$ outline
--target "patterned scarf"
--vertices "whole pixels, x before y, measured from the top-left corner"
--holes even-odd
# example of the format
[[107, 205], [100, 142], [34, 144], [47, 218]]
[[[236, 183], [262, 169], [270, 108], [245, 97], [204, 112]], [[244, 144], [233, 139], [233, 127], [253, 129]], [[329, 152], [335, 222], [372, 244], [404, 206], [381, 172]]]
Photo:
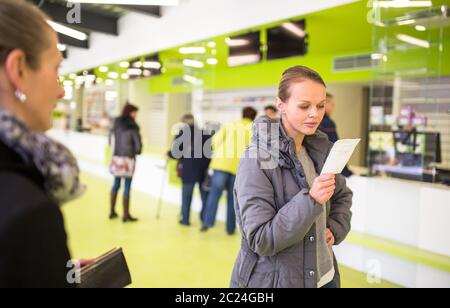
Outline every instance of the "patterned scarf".
[[0, 108], [0, 140], [19, 155], [27, 166], [35, 167], [44, 178], [44, 186], [48, 194], [60, 205], [62, 205], [79, 197], [85, 192], [86, 187], [79, 182], [79, 168], [76, 160], [69, 150], [61, 144], [53, 140], [44, 134], [36, 133], [32, 132], [27, 126], [7, 110]]

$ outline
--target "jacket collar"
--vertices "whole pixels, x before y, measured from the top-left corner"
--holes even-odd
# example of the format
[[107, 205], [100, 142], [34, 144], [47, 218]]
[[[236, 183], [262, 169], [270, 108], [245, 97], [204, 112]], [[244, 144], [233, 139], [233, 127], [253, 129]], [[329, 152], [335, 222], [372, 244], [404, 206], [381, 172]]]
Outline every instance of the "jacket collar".
[[[295, 143], [293, 139], [289, 137], [285, 129], [281, 120], [274, 120], [264, 116], [255, 121], [253, 129], [253, 133], [252, 144], [261, 144], [262, 141], [267, 144], [268, 151], [272, 157], [278, 157], [278, 165], [283, 168], [292, 169], [294, 168], [297, 160], [296, 155]], [[320, 172], [323, 167], [330, 150], [331, 144], [328, 139], [327, 135], [318, 130], [313, 135], [305, 137], [303, 144], [314, 163], [317, 171]], [[271, 125], [277, 125], [279, 129], [278, 137], [274, 135], [274, 131], [270, 129]], [[279, 146], [275, 148], [272, 144], [275, 138], [279, 138]], [[257, 127], [262, 124], [269, 125], [269, 129], [261, 129]]]

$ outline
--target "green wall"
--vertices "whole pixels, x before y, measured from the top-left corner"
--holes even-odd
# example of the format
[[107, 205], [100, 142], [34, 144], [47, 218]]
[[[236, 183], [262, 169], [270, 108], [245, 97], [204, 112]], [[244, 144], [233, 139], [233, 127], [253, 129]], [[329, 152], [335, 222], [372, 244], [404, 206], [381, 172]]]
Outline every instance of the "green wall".
[[[371, 79], [371, 74], [369, 70], [360, 71], [334, 72], [332, 68], [333, 59], [338, 56], [345, 56], [372, 53], [372, 27], [366, 20], [367, 10], [366, 1], [359, 1], [354, 3], [304, 16], [299, 16], [290, 20], [306, 19], [309, 38], [309, 53], [305, 56], [272, 61], [264, 61], [258, 64], [231, 68], [226, 66], [226, 62], [228, 49], [225, 43], [225, 37], [257, 30], [263, 30], [278, 25], [284, 21], [279, 21], [256, 28], [229, 34], [199, 43], [214, 41], [217, 45], [217, 57], [220, 63], [213, 69], [205, 69], [202, 75], [207, 89], [221, 89], [276, 86], [283, 71], [290, 66], [299, 65], [305, 65], [313, 68], [320, 72], [327, 82], [358, 81], [367, 81]], [[160, 57], [164, 64], [169, 62], [168, 73], [161, 76], [150, 78], [149, 83], [151, 93], [177, 92], [190, 91], [191, 86], [173, 86], [172, 79], [183, 75], [183, 71], [170, 67], [170, 60], [181, 59], [177, 48], [160, 52]], [[261, 43], [265, 44], [265, 35], [263, 34]]]
[[[213, 48], [206, 47], [210, 57], [216, 57], [220, 62], [215, 66], [206, 65], [205, 69], [195, 70], [189, 73], [203, 80], [205, 89], [210, 90], [231, 89], [261, 87], [273, 87], [278, 84], [281, 74], [286, 68], [296, 65], [306, 65], [320, 72], [327, 83], [354, 82], [368, 82], [378, 75], [371, 70], [333, 71], [333, 59], [338, 57], [373, 53], [373, 41], [385, 36], [394, 35], [385, 31], [398, 31], [398, 29], [389, 29], [377, 28], [375, 33], [374, 28], [367, 20], [371, 8], [367, 6], [369, 1], [364, 0], [302, 16], [298, 16], [289, 20], [293, 20], [306, 19], [309, 38], [309, 50], [307, 56], [271, 61], [263, 59], [262, 63], [232, 68], [227, 66], [228, 48], [224, 39], [232, 35], [243, 34], [252, 31], [262, 31], [261, 42], [264, 47], [266, 43], [265, 30], [288, 20], [281, 20], [264, 25], [190, 44], [186, 46], [207, 46], [207, 42], [214, 42], [217, 46]], [[420, 67], [439, 68], [437, 74], [450, 75], [450, 32], [448, 27], [442, 34], [443, 42], [444, 57], [438, 58], [438, 47], [433, 47], [428, 50], [421, 48], [412, 49], [406, 53], [402, 52], [389, 52], [389, 61], [383, 64], [380, 71], [405, 70]], [[181, 79], [186, 72], [181, 62], [186, 56], [179, 54], [179, 48], [184, 46], [178, 46], [160, 52], [160, 59], [166, 72], [159, 76], [147, 78], [149, 94], [192, 92], [192, 85], [185, 83], [174, 85], [174, 79]], [[415, 31], [413, 26], [406, 26], [401, 29], [402, 33], [425, 39], [427, 34]], [[398, 16], [405, 14], [405, 9], [390, 9], [384, 17]], [[109, 65], [111, 71], [126, 72], [126, 69], [120, 68], [118, 63]], [[450, 4], [450, 0], [433, 0], [433, 6]], [[106, 74], [102, 74], [96, 69], [97, 75], [106, 79]], [[380, 75], [384, 78], [393, 77], [388, 75]], [[213, 49], [217, 53], [212, 55]], [[196, 59], [192, 55], [189, 59]], [[418, 74], [410, 77], [421, 76]], [[205, 60], [204, 54], [201, 60]]]

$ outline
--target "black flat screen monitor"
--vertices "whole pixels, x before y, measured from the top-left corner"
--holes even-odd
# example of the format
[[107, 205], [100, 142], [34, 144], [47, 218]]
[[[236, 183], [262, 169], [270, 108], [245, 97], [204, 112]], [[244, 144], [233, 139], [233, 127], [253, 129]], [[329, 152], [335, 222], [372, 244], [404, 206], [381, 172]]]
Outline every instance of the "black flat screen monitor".
[[308, 42], [307, 44], [308, 35], [306, 32], [306, 20], [300, 20], [302, 21], [291, 22], [287, 22], [277, 27], [268, 29], [267, 34], [268, 45], [267, 58], [268, 60], [272, 60], [306, 55], [308, 51]]
[[226, 42], [229, 48], [228, 66], [232, 67], [253, 64], [261, 62], [262, 58], [261, 46], [260, 37], [260, 32], [253, 32], [246, 34], [237, 36], [233, 36], [226, 39]]

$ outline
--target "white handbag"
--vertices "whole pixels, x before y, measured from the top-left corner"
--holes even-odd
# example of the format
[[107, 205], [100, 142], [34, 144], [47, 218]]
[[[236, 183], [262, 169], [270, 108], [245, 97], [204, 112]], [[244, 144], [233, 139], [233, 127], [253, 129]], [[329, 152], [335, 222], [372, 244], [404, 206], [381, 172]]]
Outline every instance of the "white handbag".
[[134, 158], [127, 157], [113, 156], [112, 159], [110, 166], [110, 173], [114, 175], [116, 177], [122, 177], [129, 178], [133, 177], [135, 169], [136, 161]]

